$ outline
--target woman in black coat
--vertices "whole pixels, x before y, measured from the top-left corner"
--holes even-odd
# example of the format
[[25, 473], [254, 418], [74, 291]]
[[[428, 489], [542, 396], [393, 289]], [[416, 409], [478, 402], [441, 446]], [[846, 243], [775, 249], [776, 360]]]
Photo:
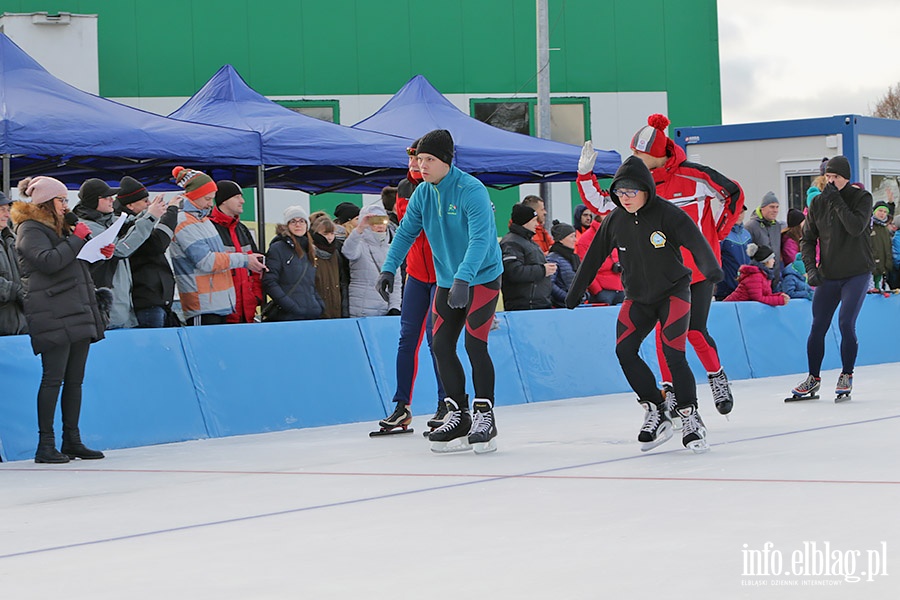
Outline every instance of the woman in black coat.
[[285, 224], [278, 226], [275, 237], [269, 247], [266, 264], [268, 270], [262, 274], [262, 284], [264, 292], [273, 299], [279, 308], [277, 317], [273, 320], [284, 321], [316, 319], [321, 317], [326, 306], [316, 290], [316, 253], [308, 228], [308, 217], [304, 209], [298, 206], [291, 206], [286, 209], [284, 215]]
[[[11, 213], [16, 226], [16, 247], [25, 294], [24, 308], [34, 353], [41, 356], [43, 373], [37, 399], [39, 440], [34, 462], [43, 463], [66, 463], [72, 458], [99, 459], [105, 457], [101, 452], [88, 448], [82, 443], [78, 426], [82, 399], [82, 383], [90, 344], [103, 339], [106, 322], [98, 302], [87, 263], [76, 258], [90, 232], [86, 225], [79, 223], [71, 230], [64, 217], [67, 211], [67, 190], [61, 182], [48, 176], [24, 179], [19, 185], [20, 197], [26, 200], [14, 203]], [[63, 429], [61, 453], [56, 450], [54, 430], [54, 415], [62, 387], [61, 402]], [[106, 258], [112, 255], [113, 244], [101, 250]], [[107, 301], [111, 303], [111, 293], [105, 289]]]

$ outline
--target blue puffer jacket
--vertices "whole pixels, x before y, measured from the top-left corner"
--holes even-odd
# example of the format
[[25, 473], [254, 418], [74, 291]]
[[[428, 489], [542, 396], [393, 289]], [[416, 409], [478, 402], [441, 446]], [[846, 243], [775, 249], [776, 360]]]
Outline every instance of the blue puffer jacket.
[[555, 263], [558, 267], [552, 278], [551, 302], [554, 307], [565, 308], [565, 299], [580, 264], [580, 259], [573, 249], [570, 249], [557, 242], [551, 246], [550, 251], [547, 256], [547, 261]]
[[795, 263], [791, 263], [783, 268], [782, 275], [782, 291], [787, 294], [793, 299], [807, 299], [811, 300], [813, 296], [813, 292], [806, 280], [805, 275], [796, 270]]
[[315, 288], [316, 267], [308, 258], [308, 240], [306, 236], [299, 238], [303, 256], [298, 256], [293, 240], [288, 235], [276, 235], [269, 247], [266, 263], [269, 270], [262, 275], [262, 284], [264, 292], [272, 298], [281, 309], [277, 320], [284, 321], [315, 319], [321, 317], [324, 311], [324, 303]]

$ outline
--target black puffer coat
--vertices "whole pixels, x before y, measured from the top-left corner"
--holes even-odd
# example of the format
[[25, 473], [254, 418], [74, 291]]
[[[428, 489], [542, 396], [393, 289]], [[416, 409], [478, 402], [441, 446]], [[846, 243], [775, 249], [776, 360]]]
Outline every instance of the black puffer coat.
[[85, 242], [77, 237], [70, 235], [66, 226], [61, 236], [56, 232], [52, 218], [47, 212], [30, 203], [15, 202], [10, 215], [16, 224], [16, 248], [19, 259], [22, 281], [26, 291], [24, 307], [34, 354], [40, 354], [53, 348], [89, 339], [94, 343], [104, 338], [105, 322], [98, 307], [93, 282], [86, 262], [75, 259]]
[[545, 266], [547, 260], [541, 249], [532, 239], [534, 233], [520, 225], [513, 223], [509, 225], [509, 233], [502, 238], [500, 242], [504, 270], [502, 276], [503, 310], [545, 309], [551, 307], [552, 279], [547, 276]]
[[10, 227], [4, 227], [0, 232], [0, 335], [16, 335], [26, 333], [27, 329], [23, 306], [25, 291], [21, 283], [15, 246], [15, 237]]

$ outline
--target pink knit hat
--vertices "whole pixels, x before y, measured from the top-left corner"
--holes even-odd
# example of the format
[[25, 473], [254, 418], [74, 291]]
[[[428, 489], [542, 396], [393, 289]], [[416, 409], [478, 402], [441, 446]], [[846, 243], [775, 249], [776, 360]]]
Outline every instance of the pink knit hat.
[[66, 197], [68, 191], [65, 185], [55, 178], [43, 176], [39, 176], [32, 178], [27, 178], [18, 183], [20, 201], [29, 202], [36, 204], [41, 204], [51, 200], [56, 197]]

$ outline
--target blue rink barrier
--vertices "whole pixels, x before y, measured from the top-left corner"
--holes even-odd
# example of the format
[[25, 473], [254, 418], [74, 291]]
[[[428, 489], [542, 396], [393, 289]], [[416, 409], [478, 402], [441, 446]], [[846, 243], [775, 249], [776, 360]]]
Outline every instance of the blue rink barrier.
[[[106, 340], [92, 346], [85, 379], [81, 437], [100, 450], [362, 421], [376, 422], [392, 410], [399, 317], [146, 330], [108, 331]], [[618, 307], [585, 307], [573, 311], [551, 310], [498, 313], [499, 328], [490, 333], [489, 342], [496, 373], [496, 399], [498, 406], [622, 392], [629, 390], [614, 352]], [[721, 361], [732, 380], [806, 372], [806, 341], [811, 320], [811, 302], [793, 299], [783, 308], [751, 302], [712, 304], [708, 327], [717, 344]], [[40, 358], [33, 355], [28, 336], [0, 337], [0, 458], [5, 461], [31, 459], [37, 442], [35, 399], [41, 375]], [[867, 297], [858, 321], [859, 365], [900, 362], [900, 345], [895, 342], [900, 328], [900, 295], [887, 298], [876, 295]], [[418, 415], [432, 412], [438, 394], [426, 343], [422, 343], [413, 405]], [[825, 370], [841, 367], [836, 321], [826, 340]], [[640, 352], [651, 367], [657, 369], [652, 332]], [[698, 382], [705, 382], [705, 371], [692, 351], [687, 352]], [[469, 382], [471, 372], [461, 338], [458, 349]], [[57, 415], [57, 436], [62, 427]]]

